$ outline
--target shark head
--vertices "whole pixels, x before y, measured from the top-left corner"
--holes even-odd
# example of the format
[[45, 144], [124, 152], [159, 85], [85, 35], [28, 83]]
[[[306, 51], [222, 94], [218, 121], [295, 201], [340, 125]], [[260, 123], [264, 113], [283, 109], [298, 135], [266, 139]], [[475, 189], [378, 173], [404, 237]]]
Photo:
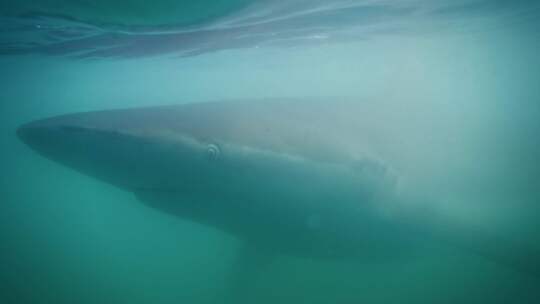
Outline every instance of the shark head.
[[203, 124], [191, 124], [183, 129], [187, 122], [176, 123], [175, 119], [182, 119], [181, 115], [175, 118], [174, 108], [166, 109], [159, 108], [145, 111], [137, 110], [122, 110], [82, 113], [60, 116], [31, 122], [20, 127], [17, 131], [18, 137], [34, 150], [45, 157], [103, 181], [128, 190], [147, 189], [178, 189], [184, 187], [195, 187], [202, 184], [211, 185], [213, 180], [220, 180], [227, 177], [221, 175], [227, 171], [224, 167], [222, 146], [212, 138], [202, 135], [208, 130], [202, 130]]
[[[252, 106], [245, 103], [218, 103], [212, 103], [104, 111], [70, 114], [31, 122], [20, 127], [17, 131], [18, 137], [41, 155], [84, 174], [134, 193], [142, 201], [155, 208], [220, 228], [256, 242], [262, 240], [267, 247], [280, 248], [288, 252], [316, 252], [321, 255], [335, 254], [327, 249], [342, 245], [345, 254], [359, 236], [350, 233], [357, 224], [370, 225], [373, 219], [357, 220], [374, 212], [370, 210], [377, 196], [391, 186], [393, 180], [386, 178], [384, 167], [366, 159], [353, 161], [345, 156], [352, 151], [342, 135], [332, 129], [335, 125], [312, 115], [297, 114], [287, 104], [271, 103]], [[334, 209], [334, 203], [339, 203], [342, 207]], [[368, 229], [362, 229], [363, 233], [370, 233]]]
[[[325, 174], [309, 154], [322, 150], [311, 147], [304, 149], [305, 153], [287, 143], [287, 136], [292, 136], [295, 129], [285, 129], [279, 115], [272, 116], [267, 122], [260, 118], [269, 115], [256, 115], [255, 111], [238, 111], [238, 106], [228, 106], [223, 103], [210, 103], [206, 104], [156, 107], [69, 114], [36, 121], [23, 125], [17, 131], [18, 137], [34, 150], [45, 157], [82, 173], [130, 191], [148, 190], [181, 192], [187, 195], [207, 195], [209, 191], [223, 195], [248, 195], [261, 196], [260, 191], [271, 192], [279, 188], [283, 194], [291, 194], [295, 183], [298, 190], [298, 183]], [[246, 191], [251, 185], [265, 185], [258, 193]], [[325, 185], [329, 181], [314, 181]], [[303, 133], [300, 138], [305, 141]]]
[[[260, 103], [238, 102], [210, 102], [208, 103], [91, 112], [71, 114], [31, 122], [20, 127], [17, 132], [20, 139], [43, 156], [103, 181], [128, 189], [151, 188], [171, 189], [191, 185], [205, 185], [207, 189], [217, 183], [253, 179], [270, 186], [286, 178], [295, 183], [318, 176], [317, 169], [331, 167], [339, 170], [353, 168], [356, 173], [370, 167], [370, 161], [363, 157], [358, 158], [357, 147], [353, 146], [357, 141], [349, 138], [359, 136], [351, 127], [345, 132], [332, 129], [343, 125], [343, 117], [331, 117], [326, 121], [301, 108], [296, 109], [285, 102]], [[329, 172], [325, 171], [326, 183], [332, 184]], [[367, 169], [371, 173], [378, 171]]]

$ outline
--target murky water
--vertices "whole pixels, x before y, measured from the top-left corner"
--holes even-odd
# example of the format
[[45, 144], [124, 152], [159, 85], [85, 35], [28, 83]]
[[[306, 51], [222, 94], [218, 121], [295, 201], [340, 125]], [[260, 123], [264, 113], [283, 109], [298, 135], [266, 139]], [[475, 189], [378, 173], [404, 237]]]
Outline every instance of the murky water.
[[[0, 162], [3, 174], [0, 183], [0, 303], [232, 303], [241, 301], [226, 299], [242, 241], [219, 230], [151, 209], [140, 203], [133, 194], [66, 168], [38, 155], [18, 139], [15, 132], [20, 125], [35, 119], [75, 112], [222, 100], [284, 98], [319, 99], [346, 98], [374, 102], [378, 115], [369, 118], [386, 127], [377, 143], [400, 142], [400, 150], [392, 152], [409, 160], [399, 168], [415, 173], [409, 187], [436, 199], [433, 203], [453, 221], [479, 227], [534, 253], [540, 251], [540, 167], [537, 160], [540, 153], [540, 62], [539, 5], [532, 1], [511, 2], [474, 0], [446, 1], [281, 1], [151, 1], [116, 1], [25, 1], [15, 4], [0, 4]], [[539, 278], [452, 245], [430, 249], [418, 257], [377, 261], [303, 258], [281, 255], [246, 286], [243, 301], [252, 303], [537, 303], [540, 299]], [[537, 270], [540, 257], [533, 254], [524, 263]], [[319, 217], [307, 223], [319, 225]]]

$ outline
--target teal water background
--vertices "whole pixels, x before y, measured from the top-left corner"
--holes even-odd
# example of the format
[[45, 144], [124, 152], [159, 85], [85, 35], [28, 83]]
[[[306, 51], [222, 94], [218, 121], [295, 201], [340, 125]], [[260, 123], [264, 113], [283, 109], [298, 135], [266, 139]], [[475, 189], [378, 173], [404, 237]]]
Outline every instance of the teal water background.
[[[253, 12], [248, 1], [218, 1], [222, 7], [211, 7], [211, 1], [202, 1], [210, 8], [203, 12], [195, 7], [176, 16], [166, 1], [155, 1], [143, 15], [126, 1], [104, 2], [89, 8], [75, 2], [47, 1], [21, 3], [20, 7], [0, 6], [3, 24], [17, 25], [0, 32], [0, 103], [0, 303], [220, 303], [239, 243], [227, 235], [146, 208], [131, 195], [41, 158], [15, 138], [16, 127], [33, 119], [71, 112], [240, 98], [353, 96], [359, 99], [389, 100], [394, 107], [388, 111], [411, 111], [413, 120], [428, 117], [449, 117], [448, 123], [460, 125], [452, 151], [459, 151], [462, 144], [474, 151], [458, 164], [441, 162], [436, 172], [451, 184], [447, 209], [462, 219], [486, 224], [505, 234], [540, 248], [540, 110], [539, 7], [534, 2], [458, 1], [459, 5], [438, 1], [440, 8], [423, 1], [409, 1], [407, 5], [367, 7], [368, 14], [359, 7], [345, 15], [361, 22], [346, 23], [330, 14], [285, 22], [269, 32], [281, 33], [299, 28], [310, 29], [290, 36], [290, 43], [268, 43], [268, 35], [239, 44], [191, 45], [198, 49], [186, 57], [175, 54], [185, 55], [185, 43], [146, 53], [127, 48], [86, 59], [77, 56], [83, 48], [94, 50], [104, 45], [92, 40], [73, 51], [54, 46], [55, 53], [44, 52], [43, 43], [49, 46], [62, 35], [35, 33], [19, 25], [48, 25], [85, 24], [85, 30], [99, 24], [99, 32], [135, 31], [136, 35], [164, 30], [164, 23], [176, 24], [165, 29], [180, 32], [184, 26], [205, 26], [220, 16], [235, 16]], [[410, 261], [370, 264], [306, 260], [282, 257], [248, 292], [256, 303], [532, 303], [540, 301], [539, 281], [460, 250], [450, 249]], [[314, 34], [318, 24], [335, 25], [335, 31]], [[276, 8], [264, 18], [285, 16], [287, 11]], [[295, 11], [306, 12], [305, 1], [295, 1]], [[404, 133], [414, 137], [414, 127]], [[428, 157], [429, 152], [416, 147]]]

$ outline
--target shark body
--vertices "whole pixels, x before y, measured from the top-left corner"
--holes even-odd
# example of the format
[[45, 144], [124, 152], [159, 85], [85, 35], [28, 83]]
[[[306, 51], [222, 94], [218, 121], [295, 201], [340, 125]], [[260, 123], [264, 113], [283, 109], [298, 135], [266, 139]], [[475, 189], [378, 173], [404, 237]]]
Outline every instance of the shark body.
[[476, 237], [469, 231], [455, 229], [428, 209], [409, 203], [415, 199], [399, 190], [400, 181], [407, 178], [408, 163], [420, 160], [408, 152], [411, 145], [398, 136], [401, 127], [386, 120], [379, 110], [364, 103], [285, 100], [215, 102], [71, 114], [33, 122], [19, 128], [18, 136], [40, 154], [83, 173], [132, 192], [143, 202], [154, 208], [231, 233], [259, 251], [307, 257], [336, 258], [390, 258], [418, 250], [422, 245], [437, 239], [461, 245], [493, 259], [526, 271], [537, 273], [537, 259], [530, 260], [530, 251], [523, 255], [512, 246], [501, 247], [484, 246], [497, 239], [490, 237]]

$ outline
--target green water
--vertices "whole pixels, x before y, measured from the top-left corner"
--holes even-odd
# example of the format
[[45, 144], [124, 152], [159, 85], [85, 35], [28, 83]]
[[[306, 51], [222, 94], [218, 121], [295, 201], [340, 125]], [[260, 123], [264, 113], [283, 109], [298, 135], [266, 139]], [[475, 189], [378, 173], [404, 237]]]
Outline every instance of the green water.
[[[130, 194], [72, 171], [37, 155], [15, 137], [16, 127], [31, 120], [71, 112], [240, 98], [345, 96], [389, 101], [391, 111], [411, 111], [411, 124], [404, 126], [404, 135], [415, 137], [415, 122], [431, 117], [448, 118], [433, 122], [434, 128], [453, 130], [455, 146], [441, 148], [456, 153], [469, 152], [457, 162], [441, 160], [435, 168], [426, 168], [438, 182], [447, 184], [450, 190], [439, 194], [448, 198], [448, 212], [460, 220], [479, 223], [540, 249], [540, 135], [540, 75], [538, 10], [532, 8], [523, 14], [492, 14], [498, 3], [452, 11], [456, 18], [440, 20], [438, 15], [431, 16], [406, 31], [395, 31], [353, 41], [276, 47], [244, 47], [185, 58], [154, 56], [131, 59], [85, 59], [37, 54], [0, 56], [0, 251], [0, 303], [222, 303], [238, 244], [237, 240], [221, 232], [167, 215], [143, 206]], [[457, 248], [446, 248], [417, 259], [376, 264], [310, 260], [281, 256], [246, 292], [251, 303], [538, 303], [540, 299], [539, 280]], [[26, 10], [73, 16], [88, 22], [138, 25], [193, 24], [239, 8], [247, 1], [160, 2], [154, 6], [138, 1], [95, 2], [88, 6], [50, 1], [24, 2], [17, 7], [0, 4], [0, 10], [11, 16]], [[416, 146], [420, 154], [429, 159], [430, 152]], [[502, 12], [512, 12], [512, 7], [504, 6]]]

